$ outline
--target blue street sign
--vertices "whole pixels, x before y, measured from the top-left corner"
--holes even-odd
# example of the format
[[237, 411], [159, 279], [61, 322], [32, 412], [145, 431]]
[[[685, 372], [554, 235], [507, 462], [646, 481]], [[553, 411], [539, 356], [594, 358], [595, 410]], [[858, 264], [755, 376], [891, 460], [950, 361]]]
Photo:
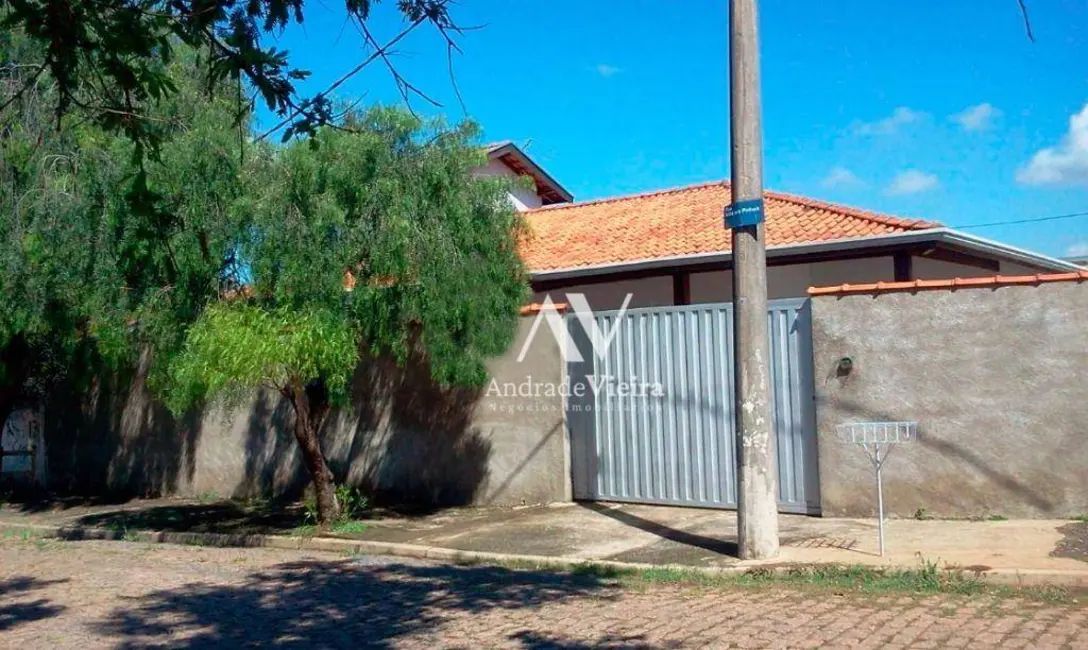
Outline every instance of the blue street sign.
[[725, 225], [729, 228], [736, 228], [756, 225], [764, 221], [764, 203], [762, 199], [753, 199], [734, 203], [725, 207]]

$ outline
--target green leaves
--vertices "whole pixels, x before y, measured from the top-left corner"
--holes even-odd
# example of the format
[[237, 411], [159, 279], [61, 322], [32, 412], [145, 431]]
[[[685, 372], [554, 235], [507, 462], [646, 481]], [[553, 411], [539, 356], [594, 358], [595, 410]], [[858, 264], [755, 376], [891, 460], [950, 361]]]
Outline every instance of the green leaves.
[[233, 207], [240, 224], [235, 254], [245, 265], [250, 286], [245, 298], [211, 302], [186, 336], [183, 352], [169, 363], [167, 390], [170, 405], [176, 412], [216, 396], [232, 400], [259, 386], [279, 390], [296, 383], [324, 382], [333, 401], [344, 401], [352, 373], [363, 355], [388, 355], [404, 363], [411, 356], [428, 360], [435, 380], [445, 384], [477, 384], [486, 381], [484, 363], [490, 356], [501, 354], [512, 341], [518, 310], [528, 294], [526, 274], [515, 250], [523, 225], [507, 200], [505, 183], [473, 174], [484, 158], [475, 144], [476, 128], [469, 124], [450, 129], [438, 122], [424, 123], [404, 111], [380, 108], [346, 117], [353, 131], [319, 129], [313, 141], [260, 152], [249, 165], [247, 191]]
[[[474, 172], [486, 159], [475, 144], [477, 128], [469, 123], [451, 129], [439, 122], [423, 122], [405, 111], [377, 107], [364, 113], [349, 113], [344, 122], [351, 130], [321, 129], [310, 143], [292, 144], [266, 161], [259, 196], [250, 207], [251, 224], [239, 250], [252, 265], [255, 295], [272, 306], [319, 307], [346, 315], [371, 354], [388, 354], [402, 361], [415, 354], [428, 358], [435, 379], [443, 383], [470, 384], [485, 381], [483, 361], [504, 351], [512, 339], [518, 310], [528, 294], [526, 274], [515, 249], [524, 226], [506, 199], [507, 184], [497, 179], [477, 177]], [[355, 280], [352, 292], [344, 291], [345, 272]]]
[[214, 397], [241, 399], [251, 390], [263, 387], [282, 391], [296, 380], [304, 384], [320, 379], [324, 382], [333, 402], [345, 400], [351, 375], [358, 361], [359, 343], [349, 321], [342, 315], [329, 310], [277, 308], [268, 309], [239, 301], [219, 303], [209, 306], [189, 331], [182, 353], [170, 362], [166, 404], [178, 415], [192, 405]]
[[[99, 125], [67, 123], [58, 131], [51, 120], [52, 90], [25, 94], [0, 135], [0, 237], [8, 244], [0, 252], [0, 344], [17, 338], [31, 348], [48, 341], [52, 367], [64, 367], [63, 352], [85, 343], [116, 366], [128, 363], [144, 350], [152, 351], [149, 382], [176, 412], [214, 398], [241, 399], [255, 388], [322, 382], [334, 401], [344, 401], [352, 374], [362, 355], [386, 355], [403, 362], [412, 357], [428, 360], [435, 380], [445, 384], [473, 384], [485, 381], [484, 363], [512, 342], [518, 310], [528, 294], [527, 277], [515, 248], [524, 226], [508, 201], [504, 181], [474, 175], [486, 159], [477, 143], [477, 127], [420, 120], [406, 111], [382, 108], [344, 115], [344, 128], [317, 127], [309, 139], [277, 148], [246, 140], [249, 113], [239, 113], [240, 88], [233, 82], [210, 84], [202, 74], [206, 53], [175, 46], [161, 80], [142, 76], [160, 147], [153, 162], [134, 154], [140, 145]], [[0, 65], [36, 56], [34, 45], [0, 32]]]
[[[132, 154], [136, 146], [125, 137], [90, 124], [63, 121], [59, 130], [51, 114], [57, 86], [51, 82], [24, 94], [6, 110], [0, 136], [0, 237], [7, 245], [0, 249], [0, 331], [25, 341], [32, 359], [43, 345], [50, 350], [51, 365], [66, 367], [61, 353], [85, 342], [114, 366], [131, 362], [141, 346], [156, 349], [157, 358], [169, 359], [204, 305], [222, 289], [222, 272], [237, 237], [238, 222], [231, 211], [242, 194], [246, 177], [241, 166], [241, 143], [232, 128], [237, 117], [237, 89], [234, 85], [208, 87], [198, 73], [197, 53], [184, 49], [173, 58], [162, 86], [165, 95], [151, 106], [161, 138], [158, 161], [148, 163]], [[20, 71], [39, 55], [32, 43], [16, 34], [0, 32], [0, 66]]]
[[[168, 70], [179, 51], [189, 47], [209, 53], [202, 61], [202, 74], [211, 86], [240, 78], [259, 93], [267, 107], [290, 123], [290, 134], [312, 134], [317, 127], [335, 121], [325, 92], [308, 99], [300, 96], [294, 84], [310, 74], [291, 65], [287, 52], [265, 44], [292, 22], [303, 23], [305, 0], [174, 0], [167, 2], [140, 0], [81, 1], [63, 0], [4, 0], [0, 5], [0, 27], [21, 30], [38, 45], [39, 57], [35, 62], [57, 83], [52, 107], [58, 118], [75, 109], [101, 127], [131, 139], [140, 155], [155, 154], [163, 137], [150, 111], [155, 102], [177, 94]], [[448, 32], [459, 31], [448, 15], [448, 0], [398, 0], [397, 9], [409, 22], [428, 21], [448, 39]], [[343, 0], [350, 19], [366, 22], [370, 15], [372, 0]]]

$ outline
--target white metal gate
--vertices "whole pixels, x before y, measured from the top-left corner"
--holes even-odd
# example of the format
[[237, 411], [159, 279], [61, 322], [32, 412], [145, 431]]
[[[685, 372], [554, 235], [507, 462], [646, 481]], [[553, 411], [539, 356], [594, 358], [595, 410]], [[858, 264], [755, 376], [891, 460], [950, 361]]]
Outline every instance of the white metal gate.
[[[597, 345], [598, 358], [590, 336], [574, 314], [566, 318], [572, 342], [579, 355], [568, 355], [567, 371], [571, 390], [567, 402], [573, 490], [575, 499], [669, 504], [721, 508], [736, 507], [735, 423], [733, 411], [732, 303], [595, 312], [592, 319], [601, 333], [617, 326], [615, 338], [608, 346]], [[810, 315], [807, 299], [772, 301], [769, 306], [772, 394], [780, 511], [819, 513]]]

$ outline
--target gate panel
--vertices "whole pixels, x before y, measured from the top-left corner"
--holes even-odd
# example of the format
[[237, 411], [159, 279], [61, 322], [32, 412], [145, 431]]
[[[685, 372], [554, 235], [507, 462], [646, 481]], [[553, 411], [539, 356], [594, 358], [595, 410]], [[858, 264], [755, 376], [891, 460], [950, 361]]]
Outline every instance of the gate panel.
[[[568, 425], [571, 438], [573, 486], [575, 499], [623, 501], [728, 508], [736, 506], [735, 424], [733, 414], [732, 304], [712, 304], [594, 313], [584, 324], [575, 313], [567, 317], [572, 344], [583, 359], [568, 361], [568, 378], [573, 390], [568, 402]], [[796, 512], [818, 511], [810, 320], [807, 300], [772, 301], [768, 315], [770, 341], [773, 423], [781, 510]], [[598, 328], [602, 340], [614, 331], [611, 344], [594, 347], [588, 326]]]

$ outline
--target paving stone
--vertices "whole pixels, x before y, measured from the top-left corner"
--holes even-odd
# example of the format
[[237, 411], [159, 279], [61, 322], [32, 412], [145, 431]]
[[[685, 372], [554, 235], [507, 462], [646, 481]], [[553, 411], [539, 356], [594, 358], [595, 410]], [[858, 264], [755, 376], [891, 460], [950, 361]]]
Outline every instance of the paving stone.
[[613, 581], [593, 577], [479, 566], [459, 567], [418, 560], [366, 556], [349, 558], [286, 550], [205, 548], [118, 542], [29, 542], [10, 539], [0, 541], [0, 648], [63, 648], [269, 646], [292, 648], [465, 648], [578, 649], [877, 647], [1085, 647], [1088, 622], [1081, 607], [1035, 604], [1008, 607], [950, 597], [864, 599], [826, 596], [783, 588], [724, 590], [662, 586], [623, 589]]

